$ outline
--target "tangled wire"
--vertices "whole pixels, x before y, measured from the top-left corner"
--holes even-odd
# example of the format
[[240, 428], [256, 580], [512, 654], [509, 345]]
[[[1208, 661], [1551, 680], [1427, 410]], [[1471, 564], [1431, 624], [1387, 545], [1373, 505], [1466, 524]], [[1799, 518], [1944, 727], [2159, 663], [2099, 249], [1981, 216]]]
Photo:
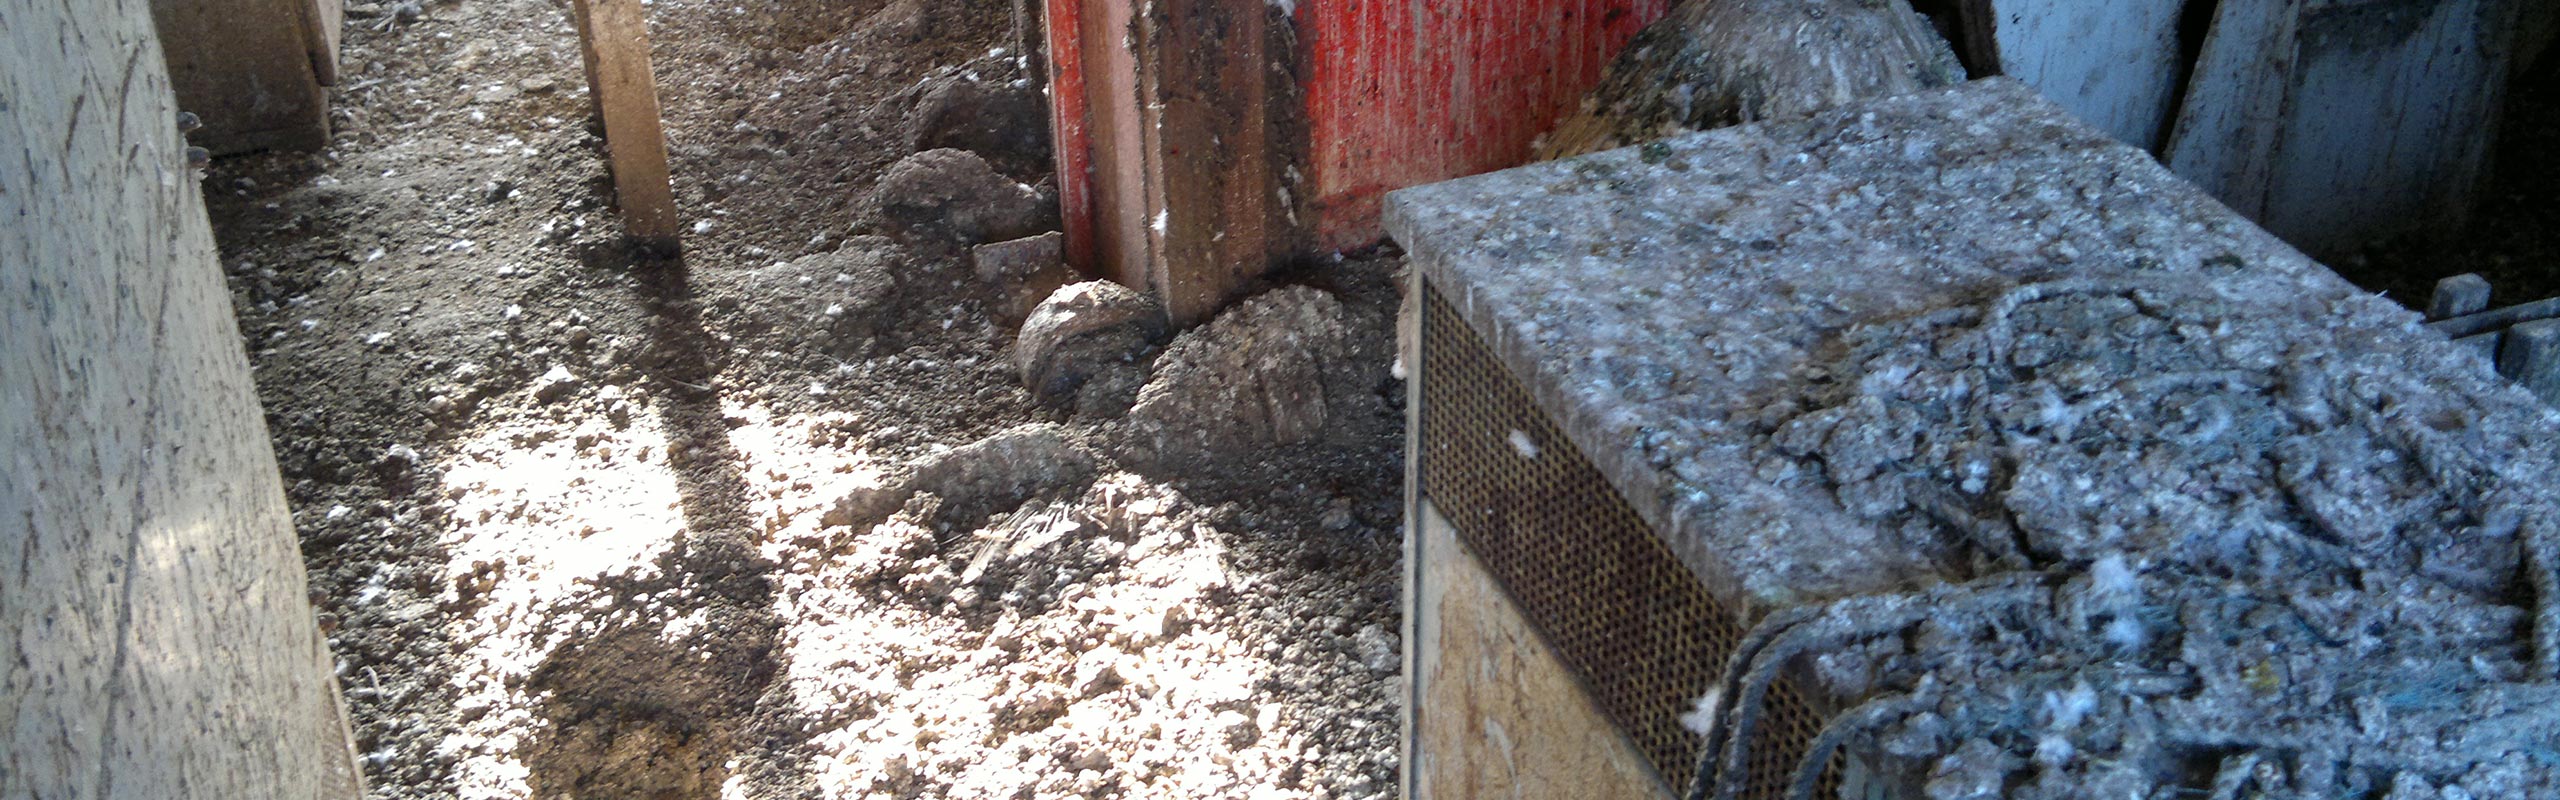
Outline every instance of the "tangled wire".
[[1851, 330], [1844, 355], [1806, 377], [1810, 389], [1764, 416], [1765, 454], [1791, 459], [1852, 512], [1892, 532], [1962, 581], [1774, 613], [1742, 640], [1723, 675], [1692, 798], [1741, 797], [1764, 703], [1781, 672], [1798, 669], [1849, 706], [1818, 733], [1791, 782], [1791, 798], [1813, 798], [1835, 754], [1854, 744], [1874, 778], [1936, 800], [1971, 798], [2544, 798], [2560, 792], [2559, 504], [2525, 428], [2382, 358], [2285, 326], [2230, 327], [2240, 309], [2190, 277], [2030, 283], [1983, 303]]

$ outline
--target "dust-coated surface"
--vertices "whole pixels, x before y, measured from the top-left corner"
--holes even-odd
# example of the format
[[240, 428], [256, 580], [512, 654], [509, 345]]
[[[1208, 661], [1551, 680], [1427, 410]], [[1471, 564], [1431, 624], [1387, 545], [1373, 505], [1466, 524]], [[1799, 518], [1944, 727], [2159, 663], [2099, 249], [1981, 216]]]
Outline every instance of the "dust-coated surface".
[[1402, 192], [1391, 197], [1389, 222], [1417, 265], [1709, 585], [1761, 623], [1702, 703], [1711, 789], [1734, 791], [1772, 678], [1800, 664], [1843, 706], [1806, 763], [1857, 742], [1883, 777], [1932, 798], [2248, 796], [2547, 797], [2560, 663], [2560, 490], [2560, 416], [2379, 297], [2365, 294], [2229, 213], [2134, 149], [2113, 143], [2011, 81], [1997, 80]]
[[79, 5], [12, 4], [0, 29], [0, 136], [18, 156], [0, 162], [0, 318], [0, 797], [101, 799], [205, 797], [346, 800], [357, 788], [343, 707], [335, 698], [278, 477], [215, 259], [215, 243], [184, 152], [169, 74], [162, 68], [146, 1], [113, 0]]
[[1392, 787], [1401, 386], [1390, 376], [1394, 262], [1329, 264], [1182, 337], [1079, 342], [1060, 351], [1091, 384], [1075, 402], [1046, 406], [1024, 390], [1002, 313], [1022, 303], [973, 275], [962, 245], [1046, 229], [1046, 114], [1036, 87], [1022, 82], [1009, 1], [659, 2], [649, 12], [687, 248], [681, 259], [649, 258], [622, 248], [565, 8], [540, 0], [467, 1], [352, 5], [333, 149], [220, 161], [205, 180], [223, 256], [375, 798], [1364, 797]]

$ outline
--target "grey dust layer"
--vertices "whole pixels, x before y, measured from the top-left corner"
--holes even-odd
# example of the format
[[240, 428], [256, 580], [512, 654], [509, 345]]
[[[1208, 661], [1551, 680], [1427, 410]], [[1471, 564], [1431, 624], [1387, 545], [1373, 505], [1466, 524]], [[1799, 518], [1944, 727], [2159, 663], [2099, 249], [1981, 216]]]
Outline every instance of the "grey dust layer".
[[2018, 83], [1997, 80], [1499, 173], [1393, 194], [1388, 223], [1420, 268], [1711, 590], [1755, 624], [1713, 691], [1697, 793], [1733, 797], [1766, 690], [1781, 668], [1803, 667], [1840, 711], [1814, 742], [1811, 767], [1842, 745], [1867, 753], [1885, 780], [1928, 798], [2549, 797], [2560, 780], [2560, 617], [2554, 617], [2556, 415], [2385, 300], [2362, 293], [2130, 149], [2071, 119]]

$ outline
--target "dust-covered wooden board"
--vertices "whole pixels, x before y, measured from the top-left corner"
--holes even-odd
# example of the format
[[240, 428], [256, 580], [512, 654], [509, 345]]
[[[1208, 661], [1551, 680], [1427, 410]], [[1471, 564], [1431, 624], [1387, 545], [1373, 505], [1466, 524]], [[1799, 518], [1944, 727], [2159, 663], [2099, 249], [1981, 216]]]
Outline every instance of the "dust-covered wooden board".
[[2458, 230], [2469, 214], [2505, 93], [2518, 0], [2283, 0], [2220, 4], [2164, 156], [2172, 169], [2286, 240], [2319, 256], [2402, 232]]
[[2000, 73], [2023, 81], [2095, 127], [2128, 144], [2147, 149], [2157, 149], [2166, 129], [2182, 65], [2177, 31], [2183, 0], [1988, 0]]
[[1407, 637], [1411, 645], [1406, 679], [1415, 683], [1407, 788], [1414, 800], [1456, 800], [1492, 797], [1662, 798], [1673, 796], [1631, 743], [1598, 712], [1562, 660], [1479, 563], [1462, 548], [1451, 524], [1425, 503], [1416, 519], [1417, 585], [1412, 588]]
[[339, 82], [339, 65], [345, 15], [344, 0], [313, 0], [306, 15], [309, 31], [306, 39], [312, 50], [312, 62], [318, 80], [322, 85], [336, 86]]
[[199, 114], [205, 127], [191, 138], [216, 156], [273, 149], [317, 150], [329, 142], [328, 100], [322, 86], [326, 79], [313, 58], [323, 44], [313, 40], [318, 33], [312, 0], [153, 0], [151, 7], [179, 108]]
[[679, 240], [679, 222], [671, 186], [668, 154], [651, 66], [645, 7], [640, 0], [574, 0], [574, 10], [593, 101], [601, 117], [617, 198], [627, 234], [636, 241], [670, 247]]

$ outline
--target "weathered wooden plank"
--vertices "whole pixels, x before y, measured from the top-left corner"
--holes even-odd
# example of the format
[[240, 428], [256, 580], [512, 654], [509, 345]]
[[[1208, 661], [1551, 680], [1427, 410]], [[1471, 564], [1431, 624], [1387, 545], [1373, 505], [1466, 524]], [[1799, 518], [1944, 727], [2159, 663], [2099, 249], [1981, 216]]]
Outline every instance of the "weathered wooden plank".
[[2439, 280], [2431, 296], [2426, 316], [2429, 321], [2444, 320], [2479, 312], [2487, 309], [2491, 296], [2491, 285], [2482, 277], [2474, 272]]
[[2314, 255], [2332, 254], [2405, 231], [2458, 231], [2470, 208], [2506, 87], [2516, 0], [2281, 0], [2269, 3], [2221, 3], [2167, 149], [2169, 166], [2237, 210]]
[[306, 40], [311, 49], [311, 57], [317, 80], [324, 86], [336, 86], [339, 82], [339, 64], [345, 15], [344, 0], [313, 0], [305, 9], [305, 18], [309, 25]]
[[2411, 231], [2456, 232], [2467, 220], [2498, 122], [2507, 82], [2508, 0], [2375, 0], [2313, 7], [2301, 21], [2295, 89], [2288, 98], [2288, 126], [2278, 144], [2262, 226], [2317, 254], [2335, 253], [2386, 235]]
[[311, 0], [152, 0], [151, 8], [179, 107], [198, 114], [206, 126], [191, 139], [217, 156], [272, 149], [317, 150], [329, 141], [327, 99], [313, 59]]
[[2506, 328], [2530, 321], [2560, 316], [2560, 298], [2548, 298], [2542, 300], [2430, 323], [2428, 327], [2446, 335], [2459, 339]]
[[[1085, 169], [1091, 183], [1090, 205], [1093, 228], [1089, 262], [1080, 265], [1127, 286], [1153, 290], [1149, 264], [1154, 255], [1149, 223], [1153, 210], [1147, 195], [1147, 142], [1140, 113], [1139, 59], [1134, 47], [1144, 41], [1127, 34], [1136, 26], [1131, 0], [1082, 0], [1076, 14], [1082, 49], [1083, 116], [1089, 149]], [[1070, 233], [1070, 256], [1078, 253]]]
[[1156, 0], [1140, 20], [1145, 39], [1140, 76], [1152, 196], [1150, 284], [1177, 326], [1201, 323], [1272, 265], [1274, 154], [1270, 142], [1264, 3], [1233, 0]]
[[2548, 403], [2560, 404], [2560, 319], [2543, 319], [2515, 326], [2507, 331], [2499, 355], [2499, 371]]
[[1990, 0], [1990, 24], [2000, 73], [2020, 79], [2074, 114], [2117, 139], [2146, 149], [2158, 149], [2165, 132], [2183, 63], [2177, 29], [2184, 0]]
[[600, 111], [617, 198], [629, 238], [656, 246], [673, 246], [679, 241], [679, 221], [672, 192], [667, 150], [650, 62], [645, 10], [641, 0], [574, 0], [593, 102]]
[[2244, 216], [2256, 220], [2264, 214], [2272, 153], [2284, 124], [2284, 106], [2296, 52], [2293, 46], [2298, 19], [2309, 0], [2274, 0], [2270, 2], [2220, 2], [2192, 74], [2189, 89], [2164, 150], [2164, 162], [2178, 175], [2199, 186]]

